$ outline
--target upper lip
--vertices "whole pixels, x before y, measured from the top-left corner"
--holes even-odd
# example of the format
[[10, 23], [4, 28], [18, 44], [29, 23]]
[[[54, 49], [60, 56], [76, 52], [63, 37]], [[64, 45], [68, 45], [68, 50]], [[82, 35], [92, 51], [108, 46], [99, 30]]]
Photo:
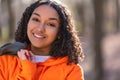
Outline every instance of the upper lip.
[[38, 38], [45, 38], [46, 36], [42, 34], [34, 33], [33, 34], [34, 36]]

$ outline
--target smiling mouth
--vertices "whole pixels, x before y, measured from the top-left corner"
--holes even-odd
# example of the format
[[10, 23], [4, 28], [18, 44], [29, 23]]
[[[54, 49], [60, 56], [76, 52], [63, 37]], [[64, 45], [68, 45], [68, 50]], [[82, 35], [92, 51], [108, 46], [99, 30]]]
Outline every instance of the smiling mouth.
[[36, 34], [37, 33], [33, 33], [33, 36], [37, 38], [43, 39], [46, 38], [45, 36]]

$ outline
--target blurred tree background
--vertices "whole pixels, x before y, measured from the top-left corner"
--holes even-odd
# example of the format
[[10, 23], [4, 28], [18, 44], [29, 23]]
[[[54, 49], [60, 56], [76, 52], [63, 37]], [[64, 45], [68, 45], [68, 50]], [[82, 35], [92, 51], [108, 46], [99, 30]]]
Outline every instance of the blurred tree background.
[[[81, 41], [81, 44], [83, 48], [83, 51], [85, 55], [85, 60], [81, 63], [80, 61], [80, 63], [83, 68], [84, 72], [85, 80], [120, 80], [120, 63], [119, 65], [120, 55], [120, 30], [120, 0], [60, 0], [63, 1], [66, 5], [67, 3], [68, 7], [71, 11], [75, 22], [76, 28], [80, 37]], [[0, 46], [7, 42], [15, 41], [14, 40], [14, 33], [17, 27], [17, 23], [18, 23], [21, 17], [23, 12], [28, 5], [35, 1], [36, 0], [0, 0]]]

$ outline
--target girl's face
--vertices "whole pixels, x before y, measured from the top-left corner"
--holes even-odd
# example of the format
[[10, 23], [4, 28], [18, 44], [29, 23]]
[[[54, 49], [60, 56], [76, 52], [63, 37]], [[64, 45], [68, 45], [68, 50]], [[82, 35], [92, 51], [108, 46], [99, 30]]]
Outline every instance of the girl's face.
[[31, 43], [31, 46], [38, 49], [38, 48], [43, 51], [48, 52], [50, 51], [51, 45], [55, 40], [57, 36], [59, 28], [59, 22], [60, 24], [59, 16], [55, 9], [51, 7], [48, 5], [42, 5], [38, 7], [34, 10], [28, 23], [27, 32], [28, 37]]

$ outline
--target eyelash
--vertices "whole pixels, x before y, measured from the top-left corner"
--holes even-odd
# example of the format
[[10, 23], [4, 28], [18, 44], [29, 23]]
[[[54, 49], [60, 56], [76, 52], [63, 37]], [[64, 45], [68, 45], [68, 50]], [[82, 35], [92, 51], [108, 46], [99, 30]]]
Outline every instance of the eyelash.
[[46, 24], [49, 26], [55, 27], [55, 24], [51, 23]]
[[33, 21], [40, 22], [39, 19], [35, 18], [32, 18]]
[[[46, 25], [53, 27], [57, 26], [53, 23], [49, 23]], [[40, 22], [40, 20], [36, 18], [32, 18], [33, 21]]]

